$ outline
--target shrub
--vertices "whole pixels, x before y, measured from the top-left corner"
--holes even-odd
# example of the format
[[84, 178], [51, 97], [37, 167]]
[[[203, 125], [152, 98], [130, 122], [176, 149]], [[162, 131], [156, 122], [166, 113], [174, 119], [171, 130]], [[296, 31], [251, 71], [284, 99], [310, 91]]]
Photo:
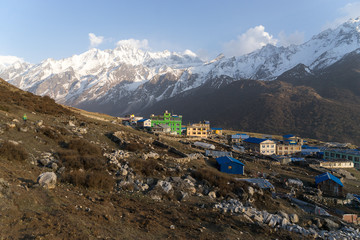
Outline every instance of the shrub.
[[137, 143], [128, 143], [130, 144], [126, 144], [125, 149], [132, 152], [135, 152], [140, 150], [144, 148], [139, 144]]
[[77, 151], [73, 150], [63, 150], [58, 152], [60, 159], [66, 168], [73, 169], [79, 169], [90, 170], [88, 169], [100, 170], [105, 169], [106, 164], [105, 159], [103, 156], [91, 155], [80, 155]]
[[111, 176], [105, 171], [89, 171], [86, 178], [86, 187], [91, 188], [100, 189], [110, 191], [113, 187], [115, 182], [112, 176]]
[[159, 164], [157, 160], [153, 159], [141, 160], [143, 159], [134, 159], [133, 161], [129, 161], [129, 165], [138, 172], [140, 172], [145, 176], [152, 176], [157, 174], [157, 173], [162, 171], [163, 169]]
[[95, 155], [100, 156], [102, 151], [101, 151], [100, 147], [87, 141], [83, 139], [74, 139], [76, 140], [71, 140], [68, 144], [67, 148], [73, 150], [77, 151], [80, 155]]
[[231, 177], [224, 175], [216, 170], [200, 169], [193, 172], [192, 171], [192, 176], [199, 181], [202, 181], [209, 184], [211, 186], [215, 186], [219, 188], [219, 189], [218, 193], [222, 196], [226, 196], [230, 193], [238, 194], [242, 193], [242, 189], [244, 185], [244, 183], [238, 181], [234, 181]]
[[51, 139], [56, 140], [62, 141], [63, 139], [63, 138], [60, 133], [56, 130], [52, 128], [48, 127], [43, 127], [45, 128], [41, 128], [40, 131], [46, 136]]
[[65, 173], [62, 179], [63, 182], [67, 182], [74, 185], [75, 186], [96, 189], [110, 191], [113, 187], [115, 182], [113, 178], [105, 171], [90, 171], [78, 170], [74, 170], [69, 172]]
[[5, 141], [2, 145], [1, 143], [0, 151], [0, 155], [10, 161], [23, 161], [28, 157], [28, 153], [26, 151], [21, 145], [17, 145], [8, 141]]

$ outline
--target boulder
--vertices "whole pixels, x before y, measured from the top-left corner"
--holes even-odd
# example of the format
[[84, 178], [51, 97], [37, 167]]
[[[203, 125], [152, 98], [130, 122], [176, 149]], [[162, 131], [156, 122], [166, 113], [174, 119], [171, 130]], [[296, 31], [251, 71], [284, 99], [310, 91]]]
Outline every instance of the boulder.
[[299, 218], [297, 214], [291, 214], [290, 213], [289, 218], [292, 223], [298, 223], [299, 222]]
[[288, 214], [283, 211], [279, 211], [278, 214], [282, 217], [287, 219], [288, 221], [289, 219], [289, 218]]
[[40, 186], [45, 188], [47, 189], [51, 189], [55, 188], [57, 180], [57, 177], [55, 173], [53, 172], [47, 172], [40, 174], [38, 178], [37, 177], [37, 182]]
[[159, 180], [156, 185], [156, 186], [160, 186], [162, 189], [163, 190], [167, 193], [168, 193], [172, 190], [172, 186], [170, 182]]
[[43, 124], [43, 120], [39, 120], [36, 122], [36, 126], [41, 127]]
[[128, 174], [128, 172], [124, 167], [121, 171], [121, 175], [123, 176], [127, 176]]
[[213, 191], [212, 191], [208, 193], [208, 196], [213, 199], [216, 199], [216, 193]]
[[46, 166], [50, 163], [50, 159], [48, 158], [42, 158], [38, 160], [38, 164], [39, 162], [41, 166]]
[[55, 171], [58, 169], [58, 164], [54, 162], [51, 162], [49, 165], [49, 167]]
[[254, 188], [250, 186], [248, 188], [248, 192], [250, 196], [253, 196], [255, 191], [254, 192]]
[[337, 229], [339, 226], [340, 225], [336, 223], [330, 219], [326, 218], [324, 220], [325, 225], [330, 229]]

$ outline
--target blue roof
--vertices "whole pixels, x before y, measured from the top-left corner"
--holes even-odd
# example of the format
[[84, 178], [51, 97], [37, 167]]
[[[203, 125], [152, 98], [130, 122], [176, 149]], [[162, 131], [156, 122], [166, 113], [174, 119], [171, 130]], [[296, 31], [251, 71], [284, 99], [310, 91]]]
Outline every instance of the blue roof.
[[331, 180], [335, 182], [341, 186], [343, 187], [343, 183], [341, 182], [339, 178], [336, 177], [328, 172], [321, 174], [315, 177], [315, 183], [318, 184], [321, 182], [328, 180]]
[[222, 128], [211, 128], [211, 130], [222, 130]]
[[295, 135], [289, 134], [285, 135], [283, 135], [283, 138], [288, 138], [295, 137]]
[[319, 147], [304, 145], [302, 145], [302, 149], [310, 149], [319, 150]]
[[267, 140], [270, 140], [268, 139], [254, 138], [247, 138], [249, 139], [245, 139], [244, 141], [250, 143], [257, 143], [258, 144]]
[[222, 157], [216, 158], [217, 163], [221, 165], [222, 164], [231, 162], [239, 164], [244, 166], [245, 165], [238, 160], [234, 158], [226, 156]]
[[137, 121], [138, 122], [143, 122], [147, 120], [150, 120], [148, 119], [142, 119]]

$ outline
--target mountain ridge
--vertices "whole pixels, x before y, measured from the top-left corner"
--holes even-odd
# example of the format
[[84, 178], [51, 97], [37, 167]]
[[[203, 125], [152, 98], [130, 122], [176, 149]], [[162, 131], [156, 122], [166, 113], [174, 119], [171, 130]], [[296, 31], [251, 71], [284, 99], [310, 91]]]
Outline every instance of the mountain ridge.
[[345, 55], [353, 51], [358, 51], [360, 44], [360, 21], [358, 17], [348, 21], [334, 29], [329, 29], [322, 32], [301, 45], [292, 45], [286, 48], [269, 45], [243, 56], [226, 58], [220, 55], [214, 60], [207, 62], [203, 61], [189, 50], [179, 53], [166, 51], [160, 52], [153, 52], [132, 47], [128, 44], [123, 44], [111, 50], [104, 50], [92, 49], [82, 54], [59, 60], [47, 59], [38, 64], [18, 63], [17, 67], [11, 66], [0, 69], [0, 76], [10, 83], [39, 95], [48, 95], [60, 103], [77, 107], [83, 107], [92, 106], [90, 110], [101, 111], [108, 108], [107, 104], [116, 106], [113, 111], [109, 110], [105, 113], [116, 115], [140, 111], [145, 106], [149, 106], [161, 100], [175, 96], [181, 93], [201, 86], [216, 79], [227, 78], [226, 84], [239, 79], [274, 80], [283, 73], [300, 64], [304, 64], [310, 72], [323, 69], [338, 61]]

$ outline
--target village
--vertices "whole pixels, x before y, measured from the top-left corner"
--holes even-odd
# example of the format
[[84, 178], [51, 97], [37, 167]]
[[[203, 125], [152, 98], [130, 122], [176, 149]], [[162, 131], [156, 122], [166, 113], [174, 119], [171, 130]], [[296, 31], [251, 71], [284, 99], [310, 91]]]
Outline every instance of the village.
[[[318, 173], [311, 182], [305, 182], [297, 178], [290, 178], [284, 179], [282, 188], [288, 189], [287, 197], [295, 204], [305, 211], [316, 215], [327, 216], [333, 215], [338, 216], [344, 221], [353, 224], [360, 224], [360, 217], [357, 213], [360, 208], [360, 186], [346, 186], [347, 183], [357, 179], [360, 166], [360, 152], [357, 147], [349, 143], [325, 142], [312, 139], [306, 139], [290, 134], [280, 136], [232, 131], [211, 127], [209, 120], [182, 126], [182, 115], [175, 115], [165, 111], [163, 115], [152, 115], [148, 118], [139, 117], [134, 115], [128, 115], [120, 119], [124, 125], [156, 135], [159, 141], [163, 138], [171, 137], [179, 140], [179, 142], [197, 149], [211, 162], [213, 159], [213, 166], [221, 172], [235, 176], [236, 180], [251, 183], [262, 189], [266, 189], [277, 195], [275, 185], [265, 173], [258, 172], [255, 176], [246, 174], [247, 165], [252, 162], [262, 162], [268, 164], [269, 169], [273, 166], [288, 168], [290, 166], [299, 166]], [[302, 196], [301, 200], [296, 198], [300, 192]]]

